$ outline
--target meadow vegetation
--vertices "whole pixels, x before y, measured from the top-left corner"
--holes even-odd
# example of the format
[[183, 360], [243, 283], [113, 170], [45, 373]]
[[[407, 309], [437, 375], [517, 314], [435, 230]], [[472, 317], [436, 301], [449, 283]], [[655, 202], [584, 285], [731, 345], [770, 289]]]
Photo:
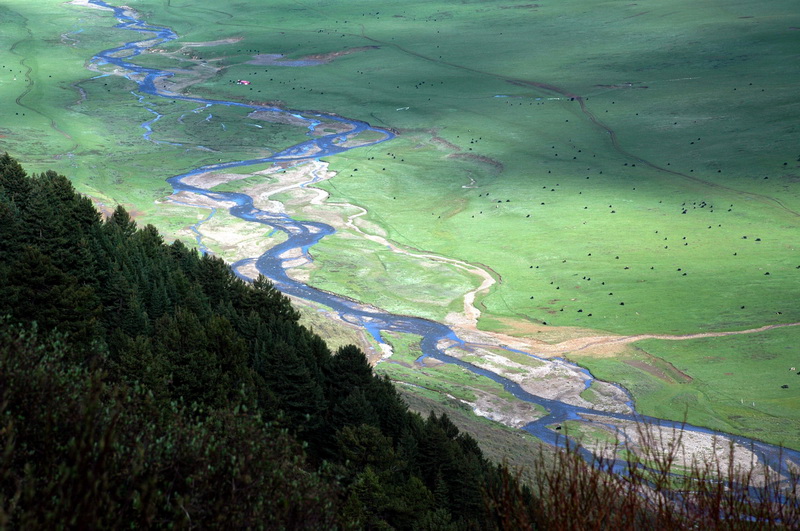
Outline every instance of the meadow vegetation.
[[[398, 131], [395, 141], [329, 158], [337, 177], [318, 184], [334, 202], [365, 208], [364, 227], [409, 250], [422, 250], [484, 267], [500, 280], [477, 300], [482, 330], [526, 338], [528, 326], [572, 327], [616, 334], [676, 334], [753, 329], [767, 325], [800, 322], [797, 234], [800, 202], [796, 91], [800, 77], [794, 58], [800, 17], [792, 1], [723, 3], [671, 0], [648, 6], [617, 1], [589, 6], [578, 0], [549, 4], [391, 0], [378, 6], [347, 2], [240, 2], [235, 10], [214, 2], [133, 0], [127, 3], [148, 21], [171, 27], [182, 37], [136, 59], [142, 64], [176, 71], [166, 88], [177, 93], [233, 101], [274, 103], [290, 109], [326, 111]], [[168, 238], [195, 244], [190, 227], [209, 212], [165, 201], [172, 191], [164, 179], [202, 165], [265, 156], [304, 139], [307, 131], [294, 125], [257, 120], [241, 109], [136, 95], [136, 85], [105, 66], [86, 70], [90, 56], [131, 38], [114, 27], [109, 13], [76, 5], [8, 0], [0, 10], [5, 45], [0, 50], [0, 149], [24, 159], [32, 172], [53, 169], [74, 179], [76, 188], [109, 213], [120, 203], [138, 220], [156, 225]], [[672, 342], [650, 338], [614, 356], [567, 353], [600, 378], [621, 382], [631, 391], [641, 412], [675, 419], [687, 408], [690, 422], [800, 448], [796, 409], [800, 384], [788, 376], [800, 326], [753, 334]], [[479, 282], [462, 269], [391, 253], [341, 230], [313, 249], [316, 267], [308, 269], [310, 283], [392, 310], [438, 319], [461, 309], [461, 295]], [[414, 383], [435, 379], [442, 392], [457, 394], [466, 377], [454, 368], [418, 368], [386, 363], [379, 370]], [[206, 246], [227, 259], [243, 258], [222, 235], [252, 236], [222, 216], [208, 223]], [[284, 54], [287, 60], [327, 60], [305, 68], [258, 62], [260, 54]], [[220, 185], [220, 189], [238, 189], [243, 183]]]
[[662, 418], [682, 419], [682, 410], [688, 413], [688, 422], [727, 432], [746, 435], [796, 448], [800, 445], [800, 436], [796, 394], [792, 392], [800, 387], [800, 365], [795, 348], [796, 334], [789, 328], [747, 335], [675, 341], [646, 340], [619, 356], [587, 362], [598, 378], [619, 381], [637, 398], [637, 409], [640, 413]]

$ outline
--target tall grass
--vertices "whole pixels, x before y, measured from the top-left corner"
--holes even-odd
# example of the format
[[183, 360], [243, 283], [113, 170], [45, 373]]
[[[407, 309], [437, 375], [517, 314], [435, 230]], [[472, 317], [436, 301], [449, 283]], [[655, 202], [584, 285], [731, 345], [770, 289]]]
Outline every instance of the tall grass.
[[487, 489], [486, 499], [499, 527], [505, 529], [529, 529], [533, 528], [577, 530], [594, 529], [800, 529], [799, 469], [783, 464], [782, 456], [772, 466], [752, 460], [746, 467], [735, 463], [733, 443], [725, 456], [706, 461], [690, 458], [688, 466], [679, 465], [684, 461], [681, 429], [665, 439], [662, 431], [641, 423], [638, 428], [641, 442], [635, 451], [624, 444], [626, 460], [614, 459], [615, 452], [597, 451], [587, 460], [588, 451], [579, 444], [572, 443], [554, 454], [542, 450], [537, 457], [531, 487], [522, 484], [520, 471], [513, 471], [507, 465], [501, 466], [499, 481]]

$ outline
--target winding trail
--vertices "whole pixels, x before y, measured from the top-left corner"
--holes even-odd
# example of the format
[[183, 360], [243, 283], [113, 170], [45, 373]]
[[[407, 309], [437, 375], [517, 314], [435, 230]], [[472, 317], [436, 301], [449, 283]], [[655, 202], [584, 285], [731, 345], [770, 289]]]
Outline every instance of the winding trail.
[[758, 333], [779, 328], [798, 326], [800, 322], [768, 325], [751, 329], [730, 331], [708, 332], [680, 335], [654, 334], [642, 334], [627, 336], [592, 336], [576, 338], [550, 345], [537, 345], [535, 349], [537, 354], [551, 356], [587, 350], [600, 346], [610, 345], [627, 344], [649, 339], [676, 341], [729, 336]]
[[315, 159], [307, 163], [315, 165], [311, 171], [312, 179], [271, 189], [265, 196], [267, 200], [276, 195], [300, 188], [304, 188], [315, 191], [315, 196], [307, 202], [311, 205], [323, 205], [349, 207], [358, 211], [346, 217], [343, 226], [365, 239], [376, 243], [397, 254], [414, 258], [450, 265], [479, 277], [480, 281], [479, 286], [463, 294], [463, 313], [448, 316], [446, 322], [459, 328], [466, 327], [477, 332], [477, 323], [482, 311], [475, 306], [475, 300], [478, 294], [486, 292], [497, 283], [496, 273], [490, 272], [490, 268], [480, 266], [461, 260], [423, 251], [406, 245], [402, 245], [379, 235], [366, 233], [356, 224], [356, 220], [368, 214], [366, 208], [350, 203], [328, 202], [329, 192], [319, 188], [309, 188], [309, 186], [324, 179], [323, 175], [327, 172], [328, 163]]
[[[564, 445], [564, 438], [547, 426], [571, 420], [601, 419], [606, 424], [644, 422], [669, 430], [683, 430], [690, 435], [716, 437], [732, 441], [740, 447], [752, 449], [759, 459], [776, 469], [784, 470], [787, 459], [800, 467], [800, 452], [781, 449], [762, 442], [680, 423], [635, 414], [606, 411], [575, 405], [533, 394], [514, 380], [448, 353], [449, 348], [472, 353], [487, 346], [478, 342], [468, 342], [457, 335], [454, 329], [442, 323], [414, 317], [393, 314], [307, 285], [290, 277], [287, 271], [299, 257], [310, 262], [309, 248], [335, 230], [325, 223], [296, 220], [284, 213], [255, 208], [253, 197], [242, 193], [216, 192], [199, 186], [196, 175], [255, 164], [271, 163], [285, 167], [314, 161], [353, 149], [388, 141], [396, 136], [391, 131], [332, 114], [289, 110], [263, 105], [189, 97], [167, 91], [157, 82], [173, 75], [168, 72], [140, 66], [131, 61], [146, 49], [179, 38], [170, 28], [148, 24], [129, 8], [113, 7], [101, 0], [87, 0], [90, 5], [111, 9], [119, 24], [115, 27], [145, 35], [140, 39], [99, 53], [90, 60], [90, 68], [101, 70], [110, 64], [117, 75], [123, 75], [138, 85], [137, 98], [144, 94], [196, 103], [207, 106], [229, 106], [289, 115], [308, 124], [310, 139], [263, 158], [203, 166], [168, 179], [175, 193], [187, 197], [201, 197], [204, 209], [211, 203], [229, 205], [230, 214], [245, 221], [269, 226], [285, 234], [287, 239], [260, 256], [241, 260], [232, 265], [234, 272], [246, 279], [240, 269], [253, 268], [270, 279], [276, 288], [287, 295], [318, 303], [331, 308], [342, 320], [366, 329], [378, 343], [384, 344], [381, 332], [401, 332], [420, 336], [421, 360], [428, 358], [455, 365], [496, 382], [519, 400], [542, 406], [549, 413], [522, 428], [551, 445]], [[474, 295], [495, 281], [491, 274], [474, 265], [420, 251], [410, 255], [450, 264], [480, 275], [483, 284], [464, 299], [467, 316], [477, 318], [477, 308], [473, 305]], [[639, 336], [582, 338], [583, 344], [559, 344], [553, 348], [564, 351], [589, 348], [603, 342], [630, 342], [648, 338], [685, 339], [708, 336], [699, 334], [690, 336]], [[363, 234], [354, 224], [357, 214], [349, 219], [352, 227], [363, 235], [402, 253], [410, 252], [383, 238]], [[321, 135], [315, 128], [324, 121], [341, 123], [344, 131]], [[555, 360], [560, 366], [583, 373], [588, 386], [595, 380], [589, 372], [565, 360]], [[353, 143], [354, 139], [363, 131], [379, 135], [376, 141]], [[537, 358], [544, 362], [554, 362], [528, 352], [491, 344], [491, 346]], [[721, 332], [717, 334], [748, 333], [770, 329], [775, 326], [739, 332]], [[562, 93], [553, 85], [537, 84], [544, 89]]]

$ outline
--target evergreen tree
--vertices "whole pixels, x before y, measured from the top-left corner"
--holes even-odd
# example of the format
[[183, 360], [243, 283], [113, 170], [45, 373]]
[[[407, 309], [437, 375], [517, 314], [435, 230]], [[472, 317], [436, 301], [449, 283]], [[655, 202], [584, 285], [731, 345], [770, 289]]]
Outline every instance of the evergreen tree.
[[14, 201], [10, 198], [8, 190], [0, 187], [0, 265], [8, 262], [10, 258], [22, 244], [20, 237], [21, 229], [20, 210]]
[[126, 240], [132, 236], [136, 231], [136, 224], [122, 205], [118, 205], [115, 209], [111, 216], [109, 216], [104, 225], [104, 230], [111, 238], [117, 242]]
[[348, 426], [370, 425], [378, 429], [381, 424], [375, 409], [366, 397], [365, 392], [361, 389], [357, 388], [334, 406], [331, 416], [330, 425], [333, 429], [338, 430]]
[[101, 308], [99, 299], [92, 288], [80, 285], [74, 277], [64, 273], [52, 263], [51, 259], [35, 247], [28, 246], [22, 249], [7, 271], [6, 281], [0, 290], [0, 310], [23, 322], [37, 322], [42, 329], [51, 330], [59, 330], [70, 334], [75, 342], [89, 343], [99, 337]]
[[296, 354], [288, 346], [277, 344], [272, 352], [266, 355], [265, 371], [262, 375], [268, 387], [277, 399], [279, 408], [285, 413], [295, 432], [308, 434], [317, 430], [322, 427], [322, 419], [321, 414], [324, 408], [324, 396], [320, 383], [313, 379], [309, 370]]
[[206, 528], [333, 529], [336, 524], [336, 487], [308, 468], [299, 445], [283, 432], [271, 428], [256, 415], [244, 413], [238, 402], [200, 418], [190, 409], [174, 404], [163, 408], [142, 389], [106, 381], [104, 371], [77, 366], [64, 338], [42, 339], [36, 329], [19, 328], [5, 323], [0, 329], [0, 448], [0, 527], [14, 529], [72, 529], [197, 527]]
[[2, 188], [10, 201], [20, 204], [25, 204], [28, 200], [31, 188], [31, 180], [27, 178], [27, 174], [18, 162], [5, 153], [0, 158], [0, 188]]
[[[376, 377], [364, 354], [353, 346], [343, 347], [334, 355], [320, 338], [299, 324], [300, 315], [267, 278], [259, 277], [251, 285], [241, 280], [217, 257], [201, 256], [178, 241], [168, 246], [153, 226], [139, 227], [121, 205], [104, 221], [66, 179], [52, 172], [30, 177], [7, 155], [0, 158], [0, 320], [0, 377], [0, 446], [0, 520], [16, 527], [116, 527], [121, 524], [148, 527], [201, 526], [331, 528], [335, 512], [344, 528], [477, 528], [482, 524], [481, 489], [493, 472], [472, 438], [462, 435], [446, 416], [424, 419], [409, 412], [389, 379]], [[38, 334], [19, 334], [14, 322], [37, 326]], [[308, 462], [293, 438], [306, 445]], [[335, 495], [331, 482], [339, 481], [342, 491]]]

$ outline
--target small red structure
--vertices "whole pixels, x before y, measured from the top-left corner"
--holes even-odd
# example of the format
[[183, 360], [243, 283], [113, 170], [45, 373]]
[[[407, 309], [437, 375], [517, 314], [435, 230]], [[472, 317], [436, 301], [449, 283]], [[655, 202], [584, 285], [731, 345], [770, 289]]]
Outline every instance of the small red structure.
[[236, 83], [240, 85], [250, 85], [251, 83], [250, 81], [246, 80], [237, 80]]

